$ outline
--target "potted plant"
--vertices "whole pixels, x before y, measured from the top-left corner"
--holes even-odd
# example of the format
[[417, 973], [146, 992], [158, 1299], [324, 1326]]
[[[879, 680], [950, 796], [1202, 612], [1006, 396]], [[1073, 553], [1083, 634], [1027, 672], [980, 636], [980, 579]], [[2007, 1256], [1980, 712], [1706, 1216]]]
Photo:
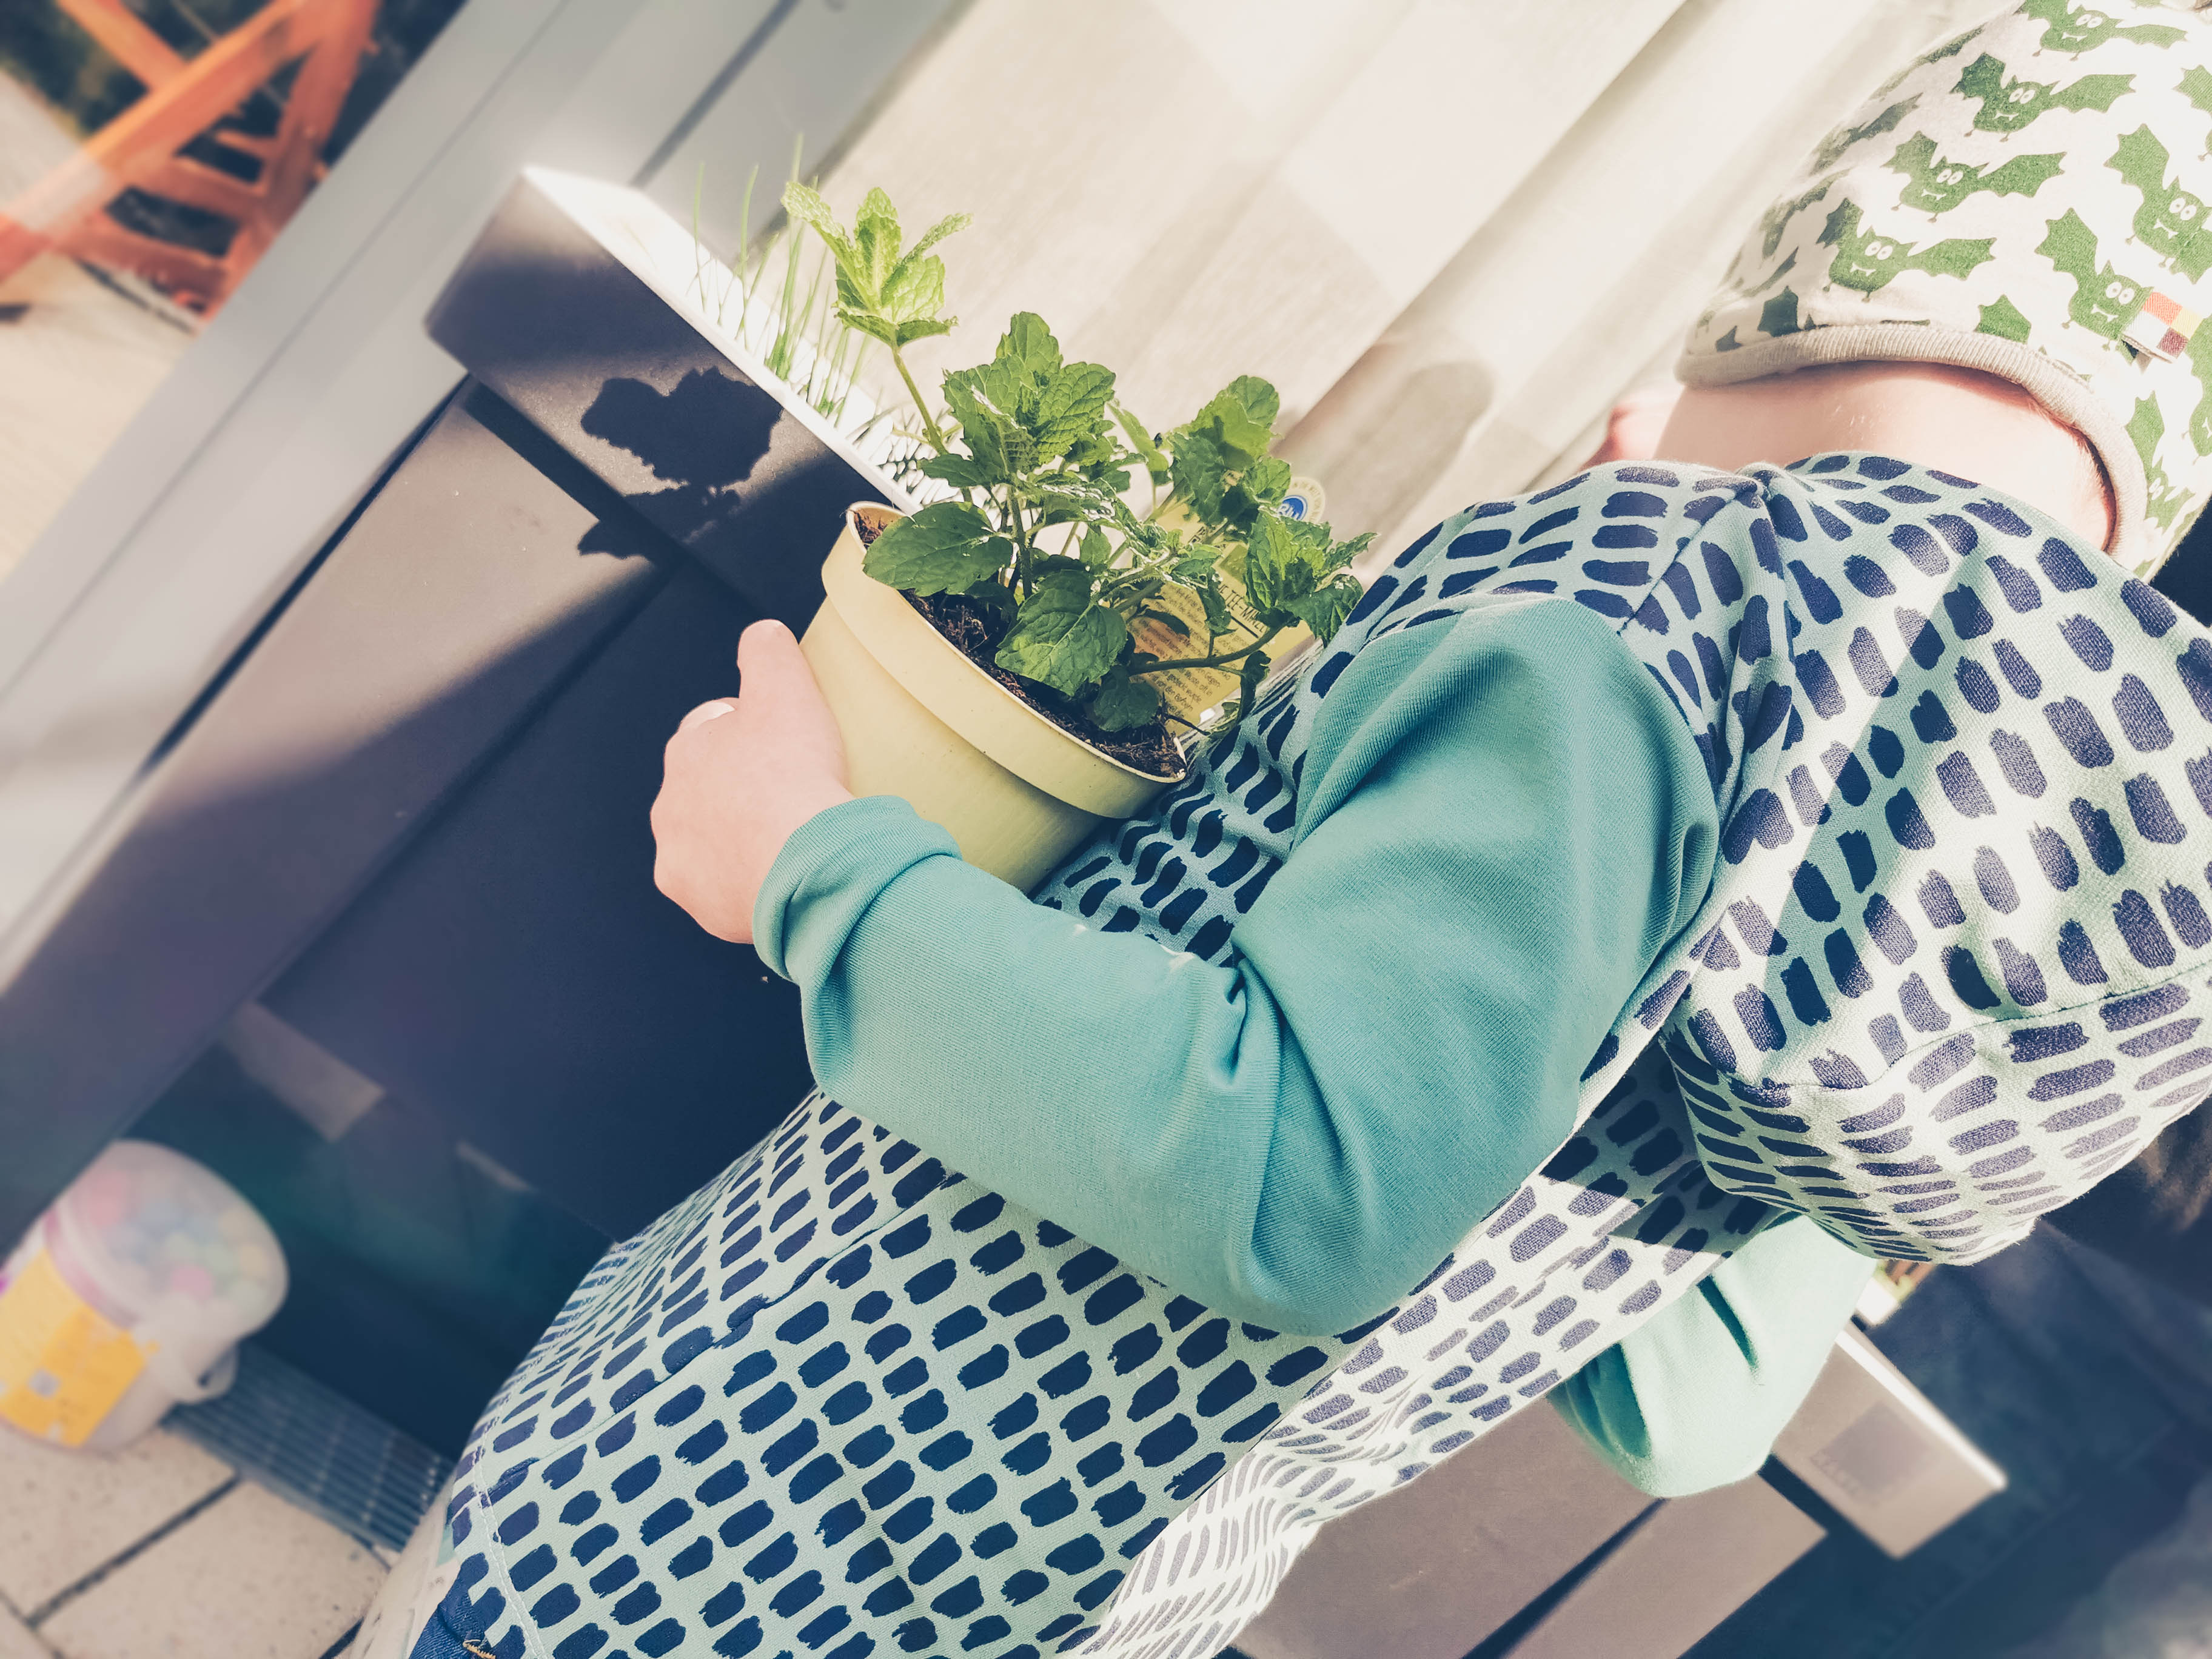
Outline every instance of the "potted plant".
[[[894, 207], [880, 190], [870, 191], [848, 232], [811, 188], [793, 182], [783, 199], [793, 221], [818, 233], [834, 260], [841, 322], [883, 344], [913, 401], [927, 453], [915, 469], [943, 495], [910, 514], [866, 503], [854, 506], [822, 573], [827, 598], [802, 643], [842, 733], [855, 793], [898, 793], [951, 832], [967, 859], [1027, 890], [1102, 819], [1131, 816], [1182, 773], [1187, 744], [1241, 717], [1273, 661], [1306, 636], [1329, 639], [1362, 591], [1347, 568], [1371, 538], [1337, 541], [1326, 524], [1283, 514], [1291, 468], [1270, 454], [1279, 398], [1267, 381], [1240, 376], [1181, 427], [1155, 434], [1114, 401], [1115, 374], [1098, 364], [1067, 362], [1042, 317], [1015, 315], [989, 362], [943, 375], [941, 410], [922, 396], [902, 353], [915, 340], [945, 332], [943, 261], [929, 250], [968, 222], [955, 215], [906, 247]], [[1140, 473], [1152, 493], [1142, 512], [1128, 497]]]

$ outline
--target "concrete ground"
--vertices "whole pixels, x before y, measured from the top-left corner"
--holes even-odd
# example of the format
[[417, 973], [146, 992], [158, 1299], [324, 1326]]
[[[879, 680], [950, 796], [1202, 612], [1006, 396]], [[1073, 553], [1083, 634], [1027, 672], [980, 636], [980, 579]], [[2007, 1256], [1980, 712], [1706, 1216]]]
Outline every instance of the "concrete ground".
[[381, 1553], [254, 1484], [182, 1437], [159, 1430], [116, 1455], [98, 1458], [48, 1447], [0, 1425], [0, 1659], [319, 1659], [343, 1649], [388, 1569]]
[[[100, 279], [72, 260], [46, 254], [0, 285], [0, 579], [6, 575], [173, 366], [193, 337], [192, 325], [155, 297], [137, 298]], [[0, 209], [72, 151], [77, 141], [32, 92], [0, 73]]]

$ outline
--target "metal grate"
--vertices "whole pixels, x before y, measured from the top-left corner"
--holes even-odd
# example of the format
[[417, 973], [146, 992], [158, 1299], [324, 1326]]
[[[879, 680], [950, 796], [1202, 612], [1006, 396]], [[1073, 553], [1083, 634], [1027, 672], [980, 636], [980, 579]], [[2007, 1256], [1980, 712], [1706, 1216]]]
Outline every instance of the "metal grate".
[[424, 1511], [436, 1499], [452, 1469], [452, 1462], [271, 1355], [249, 1344], [241, 1348], [237, 1381], [228, 1393], [204, 1404], [178, 1407], [167, 1418], [166, 1425], [191, 1437], [241, 1472], [358, 1537], [394, 1551], [403, 1547]]

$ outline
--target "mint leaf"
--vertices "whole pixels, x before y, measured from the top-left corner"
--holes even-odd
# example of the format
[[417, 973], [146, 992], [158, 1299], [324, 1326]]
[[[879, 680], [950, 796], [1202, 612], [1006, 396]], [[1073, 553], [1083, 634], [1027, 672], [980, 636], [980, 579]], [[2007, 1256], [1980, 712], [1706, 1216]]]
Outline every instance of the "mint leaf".
[[1142, 678], [1130, 678], [1124, 672], [1103, 683], [1088, 708], [1089, 716], [1098, 727], [1109, 732], [1125, 731], [1144, 726], [1158, 718], [1161, 698], [1152, 685]]
[[918, 258], [946, 237], [969, 226], [973, 222], [970, 215], [956, 213], [945, 217], [924, 234], [907, 255], [908, 260]]
[[1035, 416], [1026, 422], [1036, 441], [1040, 460], [1054, 459], [1101, 427], [1115, 379], [1111, 372], [1095, 363], [1076, 363], [1060, 368], [1044, 379]]
[[1311, 550], [1303, 545], [1279, 515], [1265, 512], [1254, 520], [1247, 544], [1243, 580], [1250, 604], [1262, 619], [1279, 625], [1295, 615], [1289, 603], [1312, 594], [1316, 585]]
[[1119, 520], [1124, 517], [1123, 505], [1109, 483], [1079, 476], [1052, 475], [1036, 482], [1030, 495], [1042, 511], [1039, 522], [1044, 525], [1073, 521], [1097, 522], [1101, 520]]
[[1129, 642], [1128, 627], [1120, 614], [1095, 602], [1093, 581], [1087, 572], [1060, 570], [1048, 574], [1020, 608], [1014, 625], [994, 659], [999, 665], [1071, 696], [1101, 678], [1112, 667]]
[[932, 456], [920, 463], [918, 469], [923, 475], [951, 484], [957, 488], [986, 488], [1000, 481], [1000, 476], [975, 459], [955, 454]]
[[1149, 606], [1139, 610], [1139, 618], [1157, 622], [1174, 633], [1180, 638], [1188, 639], [1191, 630], [1186, 623], [1176, 614]]
[[[840, 304], [837, 313], [839, 319], [848, 326], [888, 345], [900, 344], [898, 325], [866, 311]], [[842, 295], [842, 280], [841, 272], [840, 282]]]
[[1114, 550], [1103, 530], [1094, 524], [1086, 527], [1080, 541], [1080, 556], [1083, 565], [1095, 575], [1106, 570], [1113, 562]]
[[[1221, 448], [1228, 463], [1240, 468], [1265, 455], [1273, 442], [1272, 409], [1266, 419], [1256, 416], [1247, 406], [1237, 388], [1249, 386], [1267, 386], [1245, 376], [1212, 398], [1182, 431], [1212, 439]], [[1266, 387], [1272, 397], [1273, 387]]]
[[1210, 560], [1192, 574], [1183, 574], [1188, 567], [1198, 566], [1199, 561], [1187, 561], [1171, 574], [1180, 584], [1195, 592], [1200, 602], [1209, 635], [1217, 637], [1227, 633], [1236, 625], [1236, 619], [1219, 588], [1218, 576]]
[[[1368, 531], [1346, 542], [1332, 544], [1328, 554], [1327, 568], [1332, 570], [1340, 569], [1352, 564], [1366, 550], [1375, 539], [1375, 532]], [[1324, 524], [1320, 526], [1325, 532], [1328, 527]]]
[[870, 189], [857, 213], [854, 240], [869, 289], [880, 298], [890, 275], [898, 264], [902, 237], [895, 210], [885, 192], [878, 187]]
[[1168, 483], [1171, 463], [1154, 439], [1127, 410], [1115, 404], [1112, 412], [1155, 485]]
[[1289, 462], [1270, 456], [1263, 455], [1250, 465], [1241, 480], [1241, 487], [1259, 504], [1271, 507], [1281, 501], [1287, 491], [1293, 475]]
[[995, 575], [990, 579], [978, 582], [965, 591], [965, 596], [990, 612], [994, 631], [1001, 632], [1012, 625], [1018, 605], [1014, 595]]
[[1254, 421], [1271, 428], [1279, 412], [1279, 396], [1272, 384], [1259, 377], [1241, 375], [1231, 381], [1225, 391], [1235, 397]]
[[880, 291], [880, 308], [884, 315], [896, 323], [933, 318], [944, 303], [944, 266], [942, 259], [932, 257], [902, 261], [886, 276]]
[[849, 268], [856, 272], [861, 268], [860, 256], [852, 241], [837, 224], [824, 200], [817, 191], [794, 179], [786, 184], [781, 200], [787, 213], [794, 220], [814, 228], [829, 247], [842, 276]]
[[1012, 426], [976, 393], [974, 383], [976, 370], [947, 372], [943, 378], [942, 387], [948, 409], [959, 425], [961, 439], [978, 464], [994, 478], [1004, 479], [1012, 475], [1009, 444], [1016, 434]]
[[897, 343], [902, 345], [921, 338], [948, 333], [957, 322], [957, 319], [917, 319], [896, 325]]
[[1291, 475], [1289, 463], [1264, 455], [1251, 464], [1235, 483], [1224, 489], [1221, 510], [1223, 520], [1241, 532], [1249, 532], [1255, 516], [1264, 512], [1273, 517], [1273, 509], [1288, 489]]
[[1220, 522], [1226, 463], [1220, 445], [1202, 434], [1187, 433], [1176, 434], [1171, 471], [1174, 487], [1200, 522], [1210, 525]]
[[857, 213], [854, 230], [849, 236], [836, 223], [821, 196], [794, 180], [786, 186], [783, 201], [794, 223], [812, 227], [830, 248], [835, 266], [838, 319], [847, 326], [896, 349], [916, 340], [949, 331], [957, 320], [936, 316], [944, 301], [944, 268], [941, 259], [923, 257], [926, 248], [968, 223], [963, 215], [940, 221], [913, 250], [901, 256], [902, 234], [895, 209], [881, 188], [871, 189]]
[[1310, 592], [1289, 599], [1283, 606], [1306, 625], [1321, 642], [1326, 644], [1338, 631], [1362, 596], [1363, 589], [1355, 578], [1340, 572]]
[[1042, 319], [1035, 313], [1017, 313], [1010, 320], [1008, 330], [998, 343], [994, 362], [1021, 366], [1032, 380], [1060, 367], [1062, 360], [1059, 344]]
[[939, 502], [889, 526], [866, 550], [862, 566], [866, 574], [890, 586], [923, 595], [964, 590], [996, 576], [1015, 556], [1012, 541], [994, 533], [978, 509], [963, 502]]

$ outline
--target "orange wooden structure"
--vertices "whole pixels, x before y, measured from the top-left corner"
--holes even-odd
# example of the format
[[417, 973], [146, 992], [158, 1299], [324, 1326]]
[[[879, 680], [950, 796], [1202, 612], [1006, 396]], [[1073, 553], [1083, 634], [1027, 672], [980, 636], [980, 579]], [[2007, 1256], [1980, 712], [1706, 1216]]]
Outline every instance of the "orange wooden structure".
[[[73, 157], [0, 209], [0, 282], [49, 249], [106, 267], [136, 272], [203, 314], [216, 311], [298, 207], [321, 170], [320, 157], [367, 45], [378, 0], [270, 0], [248, 21], [187, 59], [178, 54], [120, 0], [56, 0], [63, 9], [146, 86], [145, 94], [91, 137]], [[237, 227], [226, 252], [220, 256], [141, 234], [117, 223], [105, 209], [130, 187], [219, 216]], [[299, 64], [276, 133], [264, 137], [213, 127], [215, 123], [295, 61]], [[202, 133], [259, 164], [252, 183], [177, 152]]]

